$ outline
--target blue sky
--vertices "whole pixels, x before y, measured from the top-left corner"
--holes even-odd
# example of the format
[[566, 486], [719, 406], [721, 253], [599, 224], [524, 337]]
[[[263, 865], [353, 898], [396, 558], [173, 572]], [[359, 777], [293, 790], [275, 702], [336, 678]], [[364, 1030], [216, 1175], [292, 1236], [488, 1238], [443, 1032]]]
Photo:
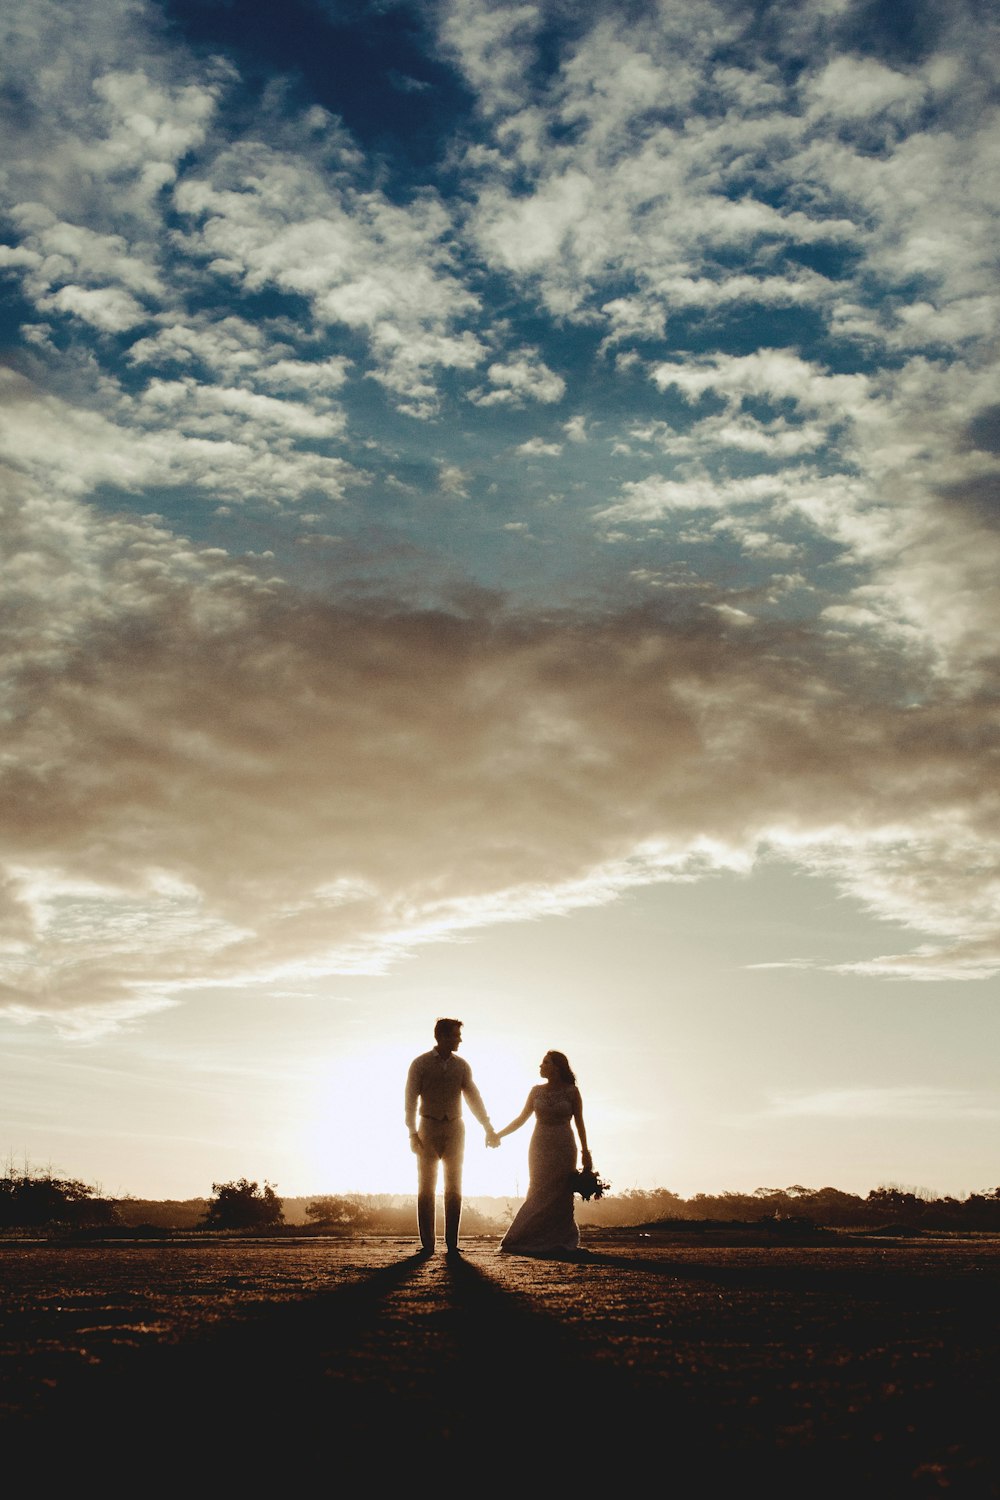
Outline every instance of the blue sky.
[[[265, 1077], [283, 1018], [292, 1030], [275, 1119], [318, 1055], [388, 1076], [422, 1045], [460, 953], [467, 1001], [501, 1091], [519, 1092], [548, 1046], [586, 1057], [616, 1174], [681, 1191], [758, 1185], [767, 1171], [854, 1187], [933, 1174], [933, 1188], [983, 1187], [992, 1164], [980, 1127], [1000, 1110], [980, 1045], [1000, 963], [996, 778], [997, 502], [997, 19], [986, 4], [760, 3], [251, 3], [87, 0], [73, 11], [43, 1], [8, 16], [1, 62], [7, 145], [0, 168], [0, 481], [3, 487], [5, 717], [0, 1047], [12, 1085], [8, 1149], [140, 1191], [198, 1191], [224, 1168], [298, 1187], [378, 1187], [378, 1159], [352, 1184], [349, 1161], [300, 1180], [309, 1111], [279, 1153], [209, 1113], [209, 1090], [162, 1098], [137, 1141], [130, 1082], [152, 1067], [212, 1072], [201, 1028], [227, 1015], [228, 1076]], [[578, 973], [576, 1005], [545, 1011], [571, 956], [632, 911], [631, 968], [613, 1005]], [[623, 1004], [636, 1046], [684, 1032], [686, 1056], [643, 1078], [643, 1148], [620, 1097], [632, 1087], [604, 1033]], [[705, 1062], [726, 1030], [717, 1005], [742, 1029], [738, 1119], [708, 1153], [677, 1148], [722, 1118]], [[64, 1137], [69, 1063], [125, 1080], [90, 1133]], [[808, 1042], [828, 1029], [830, 996], [844, 1048], [832, 1073]], [[790, 1114], [811, 1122], [798, 1161], [779, 1140]], [[717, 939], [736, 905], [743, 941], [718, 966]], [[687, 998], [650, 982], [682, 958]], [[206, 1110], [178, 1169], [173, 1131]], [[787, 1049], [786, 1002], [803, 1018], [794, 1057]], [[705, 933], [700, 966], [684, 934]]]

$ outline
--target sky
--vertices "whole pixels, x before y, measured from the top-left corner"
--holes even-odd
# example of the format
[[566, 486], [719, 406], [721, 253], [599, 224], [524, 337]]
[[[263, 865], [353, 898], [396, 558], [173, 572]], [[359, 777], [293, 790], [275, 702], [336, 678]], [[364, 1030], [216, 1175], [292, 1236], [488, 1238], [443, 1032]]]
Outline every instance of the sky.
[[[280, 1194], [413, 1191], [402, 1081], [439, 1015], [454, 1015], [495, 1126], [518, 1114], [547, 1049], [566, 1051], [579, 1077], [595, 1164], [616, 1191], [663, 1187], [683, 1195], [797, 1185], [861, 1192], [887, 1184], [961, 1196], [998, 1185], [1000, 956], [998, 223], [1000, 216], [999, 20], [987, 0], [281, 0], [82, 0], [6, 7], [0, 65], [5, 145], [0, 162], [0, 617], [4, 729], [0, 747], [0, 1146], [6, 1159], [144, 1198], [195, 1197], [236, 1176], [274, 1182]], [[527, 1128], [490, 1153], [470, 1126], [465, 1190], [513, 1196], [526, 1189]]]

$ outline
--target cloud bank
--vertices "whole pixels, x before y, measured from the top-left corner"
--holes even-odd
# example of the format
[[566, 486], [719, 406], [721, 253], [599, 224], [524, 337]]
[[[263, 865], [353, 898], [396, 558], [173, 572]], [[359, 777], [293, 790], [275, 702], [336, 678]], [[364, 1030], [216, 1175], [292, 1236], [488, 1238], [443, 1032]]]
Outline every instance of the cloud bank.
[[834, 876], [876, 913], [934, 935], [934, 941], [873, 965], [884, 972], [981, 977], [999, 967], [995, 749], [981, 698], [906, 677], [880, 644], [788, 627], [730, 624], [702, 595], [602, 616], [534, 614], [492, 604], [466, 611], [330, 603], [184, 542], [153, 521], [97, 518], [85, 505], [12, 485], [4, 513], [5, 675], [3, 1001], [10, 1015], [50, 1014], [69, 1026], [154, 1005], [190, 986], [376, 968], [412, 945], [483, 923], [605, 900], [637, 881], [691, 877], [775, 854]]

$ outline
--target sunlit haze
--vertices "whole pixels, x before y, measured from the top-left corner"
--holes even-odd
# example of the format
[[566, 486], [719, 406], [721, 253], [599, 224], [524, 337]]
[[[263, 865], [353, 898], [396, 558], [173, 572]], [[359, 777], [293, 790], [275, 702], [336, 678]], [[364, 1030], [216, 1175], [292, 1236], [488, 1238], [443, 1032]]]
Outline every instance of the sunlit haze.
[[[3, 796], [0, 842], [0, 1145], [7, 1157], [136, 1197], [195, 1197], [236, 1176], [274, 1182], [280, 1194], [414, 1191], [403, 1115], [404, 1074], [442, 1014], [464, 1020], [463, 1047], [496, 1126], [519, 1112], [547, 1048], [564, 1050], [578, 1073], [595, 1163], [616, 1190], [900, 1185], [959, 1195], [996, 1186], [1000, 845], [997, 813], [1000, 413], [997, 395], [998, 21], [974, 0], [703, 0], [536, 0], [81, 1], [38, 0], [9, 18], [0, 57], [7, 120], [0, 174]], [[489, 1153], [470, 1119], [465, 1191], [513, 1196], [526, 1186], [527, 1130]]]

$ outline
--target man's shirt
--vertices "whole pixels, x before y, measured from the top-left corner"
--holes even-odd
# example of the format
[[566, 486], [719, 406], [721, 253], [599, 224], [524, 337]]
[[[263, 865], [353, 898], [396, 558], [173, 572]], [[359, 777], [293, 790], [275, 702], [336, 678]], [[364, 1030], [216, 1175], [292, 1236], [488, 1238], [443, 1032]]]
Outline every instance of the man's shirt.
[[468, 1103], [471, 1112], [484, 1128], [489, 1128], [489, 1119], [485, 1106], [472, 1077], [471, 1067], [466, 1060], [453, 1054], [442, 1057], [435, 1048], [413, 1060], [408, 1072], [405, 1093], [405, 1117], [408, 1130], [413, 1131], [416, 1127], [418, 1100], [421, 1114], [439, 1120], [461, 1119], [463, 1095]]

